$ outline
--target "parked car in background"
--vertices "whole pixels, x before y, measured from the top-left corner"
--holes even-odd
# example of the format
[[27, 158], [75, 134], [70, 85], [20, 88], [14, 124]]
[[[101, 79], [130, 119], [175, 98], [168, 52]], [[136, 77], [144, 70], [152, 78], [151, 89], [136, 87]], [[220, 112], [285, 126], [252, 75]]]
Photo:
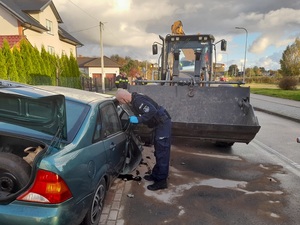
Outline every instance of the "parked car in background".
[[0, 80], [0, 224], [7, 225], [55, 225], [98, 224], [103, 207], [106, 192], [116, 177], [121, 174], [130, 173], [141, 161], [143, 148], [128, 122], [128, 116], [130, 112], [122, 110], [111, 96], [63, 87], [47, 86], [33, 87]]
[[221, 81], [227, 82], [228, 80], [228, 78], [224, 76], [221, 76], [220, 78], [220, 82]]

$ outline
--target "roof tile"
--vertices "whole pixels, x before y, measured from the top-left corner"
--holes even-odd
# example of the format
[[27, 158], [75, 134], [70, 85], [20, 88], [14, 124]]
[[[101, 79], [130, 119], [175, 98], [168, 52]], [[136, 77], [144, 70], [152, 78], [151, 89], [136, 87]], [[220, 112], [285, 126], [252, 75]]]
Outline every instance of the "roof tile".
[[4, 46], [3, 45], [4, 40], [7, 40], [9, 44], [9, 45], [11, 48], [15, 46], [17, 44], [23, 39], [25, 38], [25, 36], [17, 35], [0, 35], [0, 47]]

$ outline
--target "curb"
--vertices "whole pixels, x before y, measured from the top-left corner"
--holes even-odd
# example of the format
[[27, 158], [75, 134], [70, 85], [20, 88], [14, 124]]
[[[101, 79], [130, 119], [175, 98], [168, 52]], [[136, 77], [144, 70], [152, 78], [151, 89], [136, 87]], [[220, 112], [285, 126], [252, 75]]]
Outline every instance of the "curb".
[[254, 108], [253, 106], [254, 110], [259, 111], [270, 114], [276, 116], [286, 119], [296, 122], [300, 123], [300, 119], [285, 115], [284, 115], [281, 113], [277, 113], [273, 111], [268, 110], [257, 107], [254, 106]]

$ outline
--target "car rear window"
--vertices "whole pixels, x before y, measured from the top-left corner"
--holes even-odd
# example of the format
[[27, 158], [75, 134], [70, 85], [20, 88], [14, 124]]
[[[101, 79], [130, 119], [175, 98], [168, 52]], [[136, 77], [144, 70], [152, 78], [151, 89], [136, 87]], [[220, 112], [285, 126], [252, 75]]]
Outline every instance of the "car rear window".
[[37, 100], [33, 99], [27, 99], [25, 98], [7, 95], [2, 94], [0, 97], [1, 107], [0, 112], [0, 116], [10, 119], [9, 118], [16, 120], [23, 121], [28, 121], [28, 123], [36, 122], [45, 123], [51, 122], [55, 109], [55, 107], [52, 102], [48, 101], [43, 102], [42, 98]]
[[73, 101], [69, 100], [66, 100], [66, 106], [67, 122], [68, 142], [71, 142], [74, 138], [81, 126], [81, 125], [85, 118], [90, 108], [88, 105]]

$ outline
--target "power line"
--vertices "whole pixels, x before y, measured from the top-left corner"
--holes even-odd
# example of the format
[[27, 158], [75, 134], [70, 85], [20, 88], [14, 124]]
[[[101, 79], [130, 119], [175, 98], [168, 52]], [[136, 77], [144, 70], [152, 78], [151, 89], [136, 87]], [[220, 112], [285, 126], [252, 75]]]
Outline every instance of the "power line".
[[72, 1], [70, 0], [68, 0], [69, 2], [78, 8], [86, 14], [91, 18], [96, 20], [97, 22], [101, 20], [97, 18], [92, 16], [91, 14], [84, 10]]
[[[80, 10], [86, 14], [91, 18], [97, 21], [98, 22], [101, 20], [91, 15], [91, 13], [89, 13], [76, 4], [71, 0], [68, 0], [68, 2], [69, 2], [79, 9]], [[70, 33], [77, 33], [85, 31], [92, 29], [96, 27], [99, 27], [99, 25], [96, 25], [88, 28], [72, 31], [71, 32], [67, 31]], [[111, 36], [115, 37], [116, 40], [119, 41], [121, 40], [120, 37], [115, 35], [115, 31], [114, 33], [111, 29], [106, 30], [111, 34]], [[106, 22], [101, 22], [102, 26], [102, 30], [104, 30], [104, 23]], [[130, 53], [132, 54], [136, 56], [138, 55], [134, 53]]]
[[98, 29], [99, 25], [97, 25], [84, 29], [72, 31], [67, 31], [70, 33], [76, 33], [88, 30], [92, 29], [96, 27], [97, 27]]
[[[91, 15], [91, 14], [84, 10], [79, 6], [72, 1], [73, 0], [68, 0], [68, 1], [82, 11], [86, 14], [93, 19], [95, 19], [98, 23], [100, 20], [92, 16]], [[68, 32], [71, 33], [76, 33], [81, 32], [92, 29], [99, 26], [100, 25], [95, 25], [95, 26], [79, 30]], [[120, 37], [116, 36], [114, 32], [113, 32], [109, 29], [108, 28], [109, 33], [113, 36], [119, 41], [120, 39]], [[104, 31], [104, 23], [102, 23], [103, 27], [102, 28]]]

